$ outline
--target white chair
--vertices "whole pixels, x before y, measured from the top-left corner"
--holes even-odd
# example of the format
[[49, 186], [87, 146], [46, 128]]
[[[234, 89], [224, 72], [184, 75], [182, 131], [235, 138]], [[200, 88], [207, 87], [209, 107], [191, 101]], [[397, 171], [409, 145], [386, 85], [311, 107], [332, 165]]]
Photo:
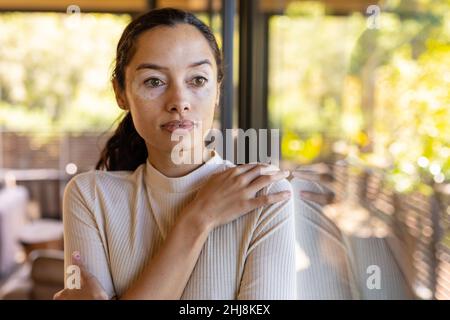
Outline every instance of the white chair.
[[8, 274], [16, 265], [16, 256], [20, 251], [20, 246], [17, 240], [19, 231], [26, 221], [26, 215], [28, 199], [28, 193], [25, 187], [19, 186], [15, 186], [13, 187], [7, 187], [0, 190], [0, 275]]

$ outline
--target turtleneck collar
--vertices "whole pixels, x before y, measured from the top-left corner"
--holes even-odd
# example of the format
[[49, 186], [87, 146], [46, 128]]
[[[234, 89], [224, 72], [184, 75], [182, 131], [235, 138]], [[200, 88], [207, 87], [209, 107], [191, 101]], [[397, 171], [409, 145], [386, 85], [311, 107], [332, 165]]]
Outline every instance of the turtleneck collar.
[[145, 167], [145, 181], [147, 185], [169, 193], [180, 193], [187, 192], [198, 189], [207, 179], [212, 174], [220, 168], [225, 168], [225, 162], [216, 151], [212, 151], [210, 158], [198, 168], [184, 176], [174, 178], [165, 176], [152, 165], [148, 159], [147, 159]]

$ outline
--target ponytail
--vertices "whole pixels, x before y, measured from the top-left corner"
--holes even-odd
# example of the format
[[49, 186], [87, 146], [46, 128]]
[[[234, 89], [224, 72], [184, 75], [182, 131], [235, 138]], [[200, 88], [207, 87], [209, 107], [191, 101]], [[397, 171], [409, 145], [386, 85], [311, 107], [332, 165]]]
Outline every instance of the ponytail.
[[96, 170], [118, 171], [120, 170], [133, 171], [140, 165], [146, 161], [148, 155], [146, 145], [144, 139], [140, 136], [136, 130], [132, 120], [131, 113], [129, 111], [122, 121], [121, 121], [113, 135], [107, 142], [105, 147], [100, 156], [100, 158], [96, 165]]

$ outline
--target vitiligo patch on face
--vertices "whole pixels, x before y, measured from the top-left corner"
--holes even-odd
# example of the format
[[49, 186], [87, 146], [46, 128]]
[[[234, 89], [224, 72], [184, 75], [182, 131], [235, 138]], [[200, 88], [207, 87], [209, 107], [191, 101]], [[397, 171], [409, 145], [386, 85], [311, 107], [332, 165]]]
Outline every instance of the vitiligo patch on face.
[[132, 94], [140, 98], [138, 99], [145, 100], [153, 100], [159, 96], [159, 90], [150, 90], [147, 88], [145, 86], [141, 81], [139, 77], [136, 77], [133, 81], [131, 86]]
[[[139, 99], [148, 101], [149, 100], [153, 100], [159, 97], [163, 92], [163, 88], [155, 88], [151, 89], [146, 87], [142, 82], [141, 77], [136, 77], [132, 82], [131, 86], [132, 94], [138, 97]], [[198, 88], [193, 91], [196, 97], [204, 100], [208, 99], [212, 99], [215, 94], [214, 90], [210, 83], [208, 83], [202, 88]]]

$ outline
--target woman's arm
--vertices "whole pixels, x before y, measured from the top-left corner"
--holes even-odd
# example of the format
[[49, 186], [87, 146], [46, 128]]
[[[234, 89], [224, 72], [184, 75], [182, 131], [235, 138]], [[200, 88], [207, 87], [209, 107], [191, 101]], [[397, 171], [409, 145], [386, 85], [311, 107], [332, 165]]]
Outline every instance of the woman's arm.
[[[246, 255], [246, 260], [241, 282], [237, 297], [240, 300], [261, 300], [296, 299], [296, 278], [295, 255], [295, 226], [293, 204], [292, 199], [267, 206], [262, 209], [256, 226], [253, 233]], [[279, 192], [285, 190], [292, 190], [288, 181], [284, 180], [271, 186], [268, 191], [270, 193]]]
[[[103, 244], [101, 232], [99, 230], [99, 223], [98, 218], [94, 216], [95, 180], [95, 174], [91, 173], [84, 173], [72, 179], [67, 185], [64, 193], [63, 204], [64, 244], [64, 261], [65, 289], [59, 292], [54, 298], [57, 299], [90, 299], [96, 297], [104, 297], [111, 298], [115, 296], [115, 291], [110, 272], [109, 262], [107, 256], [106, 249]], [[99, 285], [89, 283], [88, 290], [71, 290], [67, 288], [67, 283], [68, 277], [73, 275], [68, 273], [70, 265], [76, 265], [81, 261], [74, 261], [73, 255], [76, 251], [83, 262], [83, 268], [81, 268], [81, 278], [86, 275], [86, 279], [95, 278]], [[98, 288], [99, 289], [94, 291], [90, 288]], [[89, 270], [89, 275], [86, 271]]]
[[[194, 200], [180, 213], [179, 217], [159, 251], [146, 266], [139, 277], [119, 299], [179, 299], [182, 294], [210, 231], [216, 227], [232, 221], [256, 208], [268, 205], [288, 199], [290, 196], [290, 192], [282, 192], [256, 197], [256, 193], [271, 183], [285, 178], [289, 173], [279, 172], [269, 175], [262, 175], [261, 171], [264, 166], [251, 164], [239, 166], [213, 175], [198, 192]], [[62, 292], [58, 295], [58, 299], [73, 298], [70, 294]], [[102, 296], [100, 292], [92, 293], [88, 296]], [[98, 275], [94, 273], [94, 280]], [[81, 299], [88, 297], [77, 297]], [[87, 277], [93, 281], [92, 277]]]
[[256, 208], [288, 199], [290, 192], [284, 192], [276, 193], [255, 198], [257, 192], [269, 184], [284, 178], [290, 173], [281, 171], [271, 175], [262, 175], [261, 171], [264, 166], [251, 164], [232, 168], [212, 176], [204, 186], [199, 190], [195, 199], [179, 216], [178, 220], [170, 232], [168, 237], [156, 256], [149, 263], [142, 274], [120, 299], [176, 299], [180, 298], [194, 268], [203, 246], [211, 230], [220, 225], [225, 224]]
[[119, 299], [179, 299], [196, 263], [197, 259], [208, 236], [209, 230], [206, 226], [201, 224], [195, 216], [188, 211], [182, 213], [169, 233], [165, 241], [156, 254], [135, 282]]

